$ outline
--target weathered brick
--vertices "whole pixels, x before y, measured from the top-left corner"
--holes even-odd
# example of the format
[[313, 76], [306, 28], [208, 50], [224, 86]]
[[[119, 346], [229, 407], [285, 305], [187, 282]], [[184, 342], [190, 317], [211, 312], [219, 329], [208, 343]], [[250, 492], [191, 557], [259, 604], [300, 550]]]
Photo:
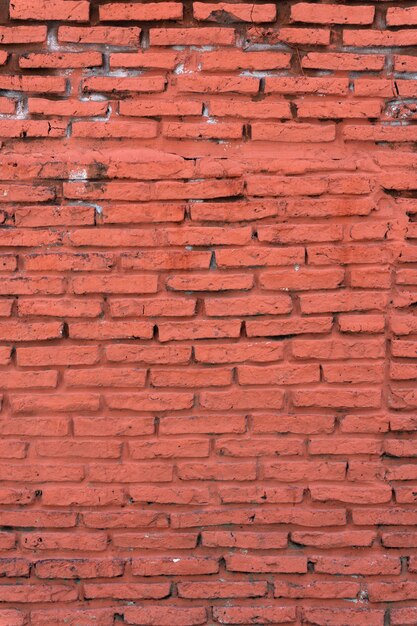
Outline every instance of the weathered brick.
[[417, 269], [416, 131], [417, 9], [405, 0], [362, 2], [309, 0], [280, 3], [148, 1], [6, 0], [0, 4], [0, 526], [1, 626], [112, 626], [117, 623], [147, 626], [202, 626], [209, 624], [309, 624], [317, 626], [416, 626], [416, 491]]

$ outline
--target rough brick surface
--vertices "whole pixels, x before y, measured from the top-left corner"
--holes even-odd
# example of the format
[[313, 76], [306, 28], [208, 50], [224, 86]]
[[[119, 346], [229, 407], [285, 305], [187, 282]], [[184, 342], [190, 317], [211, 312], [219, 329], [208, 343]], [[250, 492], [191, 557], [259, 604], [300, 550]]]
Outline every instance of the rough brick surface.
[[206, 625], [415, 626], [417, 622], [417, 176], [417, 55], [417, 10], [412, 1], [234, 1], [5, 0], [0, 3], [0, 569], [0, 626], [193, 626]]

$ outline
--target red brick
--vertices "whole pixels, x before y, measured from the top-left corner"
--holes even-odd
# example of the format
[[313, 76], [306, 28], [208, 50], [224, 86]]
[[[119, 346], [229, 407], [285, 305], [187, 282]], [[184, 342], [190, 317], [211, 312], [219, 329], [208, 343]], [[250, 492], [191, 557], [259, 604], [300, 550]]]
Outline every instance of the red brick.
[[392, 496], [392, 489], [387, 485], [376, 485], [363, 488], [354, 486], [350, 487], [314, 486], [310, 490], [313, 501], [322, 501], [335, 500], [343, 502], [370, 504], [375, 504], [389, 502]]
[[390, 557], [384, 555], [380, 557], [376, 556], [372, 560], [367, 561], [359, 557], [346, 558], [332, 557], [325, 556], [314, 559], [315, 565], [315, 571], [319, 573], [348, 574], [354, 574], [360, 571], [361, 575], [373, 575], [400, 574], [400, 563], [398, 558], [394, 557]]
[[19, 611], [11, 609], [7, 609], [3, 610], [0, 610], [0, 624], [3, 624], [5, 626], [24, 626], [25, 619], [24, 614]]
[[135, 47], [138, 45], [141, 29], [137, 27], [94, 26], [86, 27], [60, 26], [58, 29], [58, 41], [73, 43], [88, 44], [100, 44], [118, 46], [130, 46]]
[[168, 29], [160, 28], [151, 28], [150, 33], [150, 44], [158, 46], [180, 45], [193, 46], [216, 45], [234, 45], [235, 37], [233, 30], [228, 28], [207, 28], [201, 27], [199, 28], [172, 28]]
[[64, 137], [66, 130], [66, 123], [64, 122], [53, 120], [50, 122], [39, 120], [21, 121], [18, 123], [14, 120], [3, 120], [0, 121], [0, 136], [5, 137], [25, 138], [28, 137]]
[[77, 277], [72, 280], [72, 289], [75, 294], [80, 295], [91, 293], [127, 293], [140, 294], [155, 293], [158, 289], [156, 276], [151, 276], [138, 274], [127, 277], [118, 275], [104, 276], [90, 274], [89, 276], [83, 277]]
[[76, 601], [78, 596], [77, 589], [73, 586], [66, 584], [27, 584], [24, 586], [17, 584], [9, 584], [0, 586], [0, 597], [3, 602], [20, 603], [47, 602], [65, 602]]
[[227, 480], [240, 481], [253, 480], [256, 475], [256, 469], [254, 463], [243, 462], [239, 463], [226, 463], [228, 464], [212, 463], [210, 466], [207, 461], [203, 463], [191, 462], [187, 463], [185, 462], [178, 464], [178, 472], [181, 480], [218, 480], [216, 481]]
[[187, 418], [179, 417], [165, 417], [161, 420], [160, 427], [161, 434], [186, 434], [234, 433], [243, 433], [246, 429], [244, 417], [230, 415], [226, 424], [223, 419], [214, 415], [206, 415], [203, 417], [191, 417]]
[[[202, 103], [198, 101], [192, 100], [169, 101], [160, 99], [151, 100], [142, 97], [138, 100], [134, 99], [126, 101], [121, 101], [119, 105], [119, 115], [151, 117], [166, 115], [166, 116], [177, 115], [199, 115], [202, 111]], [[132, 63], [135, 67], [140, 64], [151, 63], [159, 68], [162, 64], [166, 65], [169, 61], [145, 61], [141, 58], [137, 58], [129, 60], [124, 59], [127, 55], [130, 57], [135, 56], [130, 53], [124, 55], [111, 55], [114, 57], [124, 57], [113, 61], [114, 65], [120, 62], [125, 68], [128, 63]]]
[[96, 609], [78, 610], [77, 608], [73, 609], [40, 610], [31, 611], [31, 620], [35, 626], [55, 626], [58, 624], [74, 626], [82, 620], [92, 620], [91, 624], [98, 621], [103, 626], [112, 626], [112, 624], [114, 613], [112, 609]]
[[415, 141], [415, 136], [414, 129], [409, 127], [396, 128], [391, 126], [358, 126], [350, 125], [345, 127], [344, 132], [344, 136], [347, 140], [370, 141], [381, 141], [408, 142]]
[[[317, 415], [284, 415], [276, 415], [260, 414], [253, 417], [253, 428], [254, 432], [263, 433], [305, 433], [312, 434], [322, 432], [332, 432], [334, 428], [334, 418], [330, 416], [326, 417]], [[245, 369], [250, 369], [248, 365]]]
[[324, 599], [343, 598], [356, 598], [360, 589], [359, 583], [355, 582], [325, 582], [317, 581], [304, 585], [300, 579], [300, 584], [280, 582], [276, 582], [274, 586], [274, 596], [287, 598], [320, 598]]
[[209, 442], [202, 440], [185, 439], [181, 440], [172, 440], [164, 442], [154, 442], [150, 441], [145, 443], [133, 442], [129, 444], [129, 451], [133, 459], [161, 458], [184, 457], [207, 457], [209, 454]]
[[[56, 194], [56, 188], [52, 186], [39, 185], [35, 186], [26, 184], [11, 185], [6, 183], [1, 186], [2, 202], [26, 202], [28, 193], [31, 192], [31, 202], [43, 202], [54, 199]], [[36, 245], [34, 238], [30, 243], [26, 242], [27, 246]], [[57, 243], [61, 240], [52, 239], [50, 243]], [[26, 231], [19, 230], [16, 232], [22, 235]], [[33, 237], [34, 233], [27, 232], [27, 234]], [[40, 234], [44, 234], [45, 231], [41, 231]], [[41, 244], [45, 243], [43, 240]]]
[[62, 335], [62, 324], [58, 322], [32, 322], [26, 323], [12, 320], [5, 322], [0, 322], [0, 339], [4, 341], [32, 341], [36, 340], [41, 341], [51, 339], [59, 339]]
[[[280, 67], [284, 68], [289, 66], [291, 56], [289, 54], [276, 51], [272, 52], [264, 51], [255, 52], [235, 50], [228, 50], [227, 56], [222, 52], [212, 51], [214, 52], [206, 52], [201, 55], [202, 69], [209, 71], [227, 71], [239, 69], [256, 71], [259, 70], [274, 70]], [[255, 9], [263, 5], [252, 5]], [[246, 105], [250, 107], [249, 101]], [[219, 6], [217, 4], [209, 6]], [[232, 7], [237, 5], [228, 5]], [[280, 106], [284, 105], [283, 101]]]
[[258, 4], [260, 5], [246, 4], [237, 5], [224, 2], [214, 4], [198, 2], [193, 2], [193, 14], [195, 19], [199, 20], [218, 21], [218, 17], [220, 22], [223, 14], [226, 14], [228, 19], [233, 22], [241, 22], [239, 21], [254, 23], [271, 22], [275, 20], [276, 14], [276, 8], [274, 4]]
[[217, 573], [219, 568], [217, 559], [208, 557], [186, 557], [178, 559], [167, 557], [160, 557], [151, 559], [147, 558], [135, 558], [132, 562], [132, 571], [133, 575], [141, 576], [145, 577], [159, 575], [181, 574], [184, 575], [197, 575]]
[[381, 401], [381, 392], [377, 389], [364, 389], [358, 388], [356, 389], [347, 389], [337, 390], [333, 389], [331, 394], [329, 390], [315, 391], [312, 393], [305, 391], [293, 391], [293, 402], [296, 407], [309, 407], [316, 406], [326, 408], [379, 408]]
[[28, 53], [20, 57], [19, 64], [21, 68], [40, 69], [44, 69], [48, 68], [57, 69], [93, 67], [102, 65], [102, 55], [96, 52], [84, 53], [50, 53], [46, 54], [40, 53]]
[[[94, 224], [94, 211], [93, 207], [83, 207], [73, 206], [54, 207], [42, 206], [41, 210], [36, 206], [30, 207], [17, 208], [15, 212], [15, 221], [16, 225], [26, 227], [58, 226], [69, 225], [90, 225]], [[54, 258], [52, 253], [49, 258]], [[55, 258], [59, 258], [58, 253]]]
[[[298, 439], [287, 439], [284, 445], [278, 441], [269, 440], [260, 438], [253, 438], [249, 441], [242, 441], [234, 439], [222, 439], [217, 442], [215, 448], [217, 453], [222, 456], [242, 457], [264, 455], [270, 456], [275, 455], [283, 456], [288, 455], [292, 456], [302, 454], [303, 450], [302, 442]], [[226, 496], [223, 493], [222, 498]], [[243, 494], [237, 497], [243, 497]]]
[[337, 119], [338, 118], [378, 118], [381, 112], [381, 106], [380, 102], [374, 100], [362, 101], [357, 101], [347, 102], [342, 100], [322, 102], [305, 100], [296, 102], [298, 116], [302, 118]]
[[125, 21], [132, 20], [138, 21], [171, 20], [181, 20], [183, 13], [183, 7], [181, 3], [177, 2], [160, 2], [156, 3], [139, 4], [131, 3], [112, 3], [100, 6], [99, 15], [101, 21], [108, 21], [121, 20]]
[[151, 385], [155, 387], [187, 387], [191, 388], [195, 387], [226, 386], [231, 383], [231, 379], [232, 369], [220, 368], [207, 370], [203, 368], [199, 369], [190, 369], [189, 372], [185, 372], [181, 369], [174, 370], [170, 369], [159, 370], [153, 369], [150, 376]]
[[271, 573], [305, 573], [307, 570], [307, 563], [305, 557], [301, 556], [266, 556], [262, 557], [239, 554], [231, 554], [226, 556], [226, 567], [227, 571], [242, 572]]
[[57, 384], [57, 372], [52, 370], [36, 371], [26, 371], [28, 370], [19, 372], [17, 371], [9, 373], [2, 385], [5, 389], [16, 388], [54, 388]]
[[57, 278], [52, 276], [38, 277], [33, 278], [13, 275], [10, 279], [4, 278], [3, 277], [0, 289], [0, 295], [35, 295], [39, 294], [44, 295], [55, 295], [63, 293], [63, 282], [61, 278]]
[[417, 612], [416, 608], [410, 607], [406, 608], [393, 608], [391, 612], [391, 619], [393, 626], [411, 626], [415, 621], [417, 617]]
[[140, 252], [132, 253], [125, 253], [121, 255], [121, 265], [123, 269], [131, 270], [135, 269], [142, 270], [151, 270], [157, 267], [162, 270], [208, 269], [210, 264], [211, 255], [207, 252], [202, 252], [190, 250], [172, 251], [159, 250], [153, 251], [141, 250]]
[[344, 339], [326, 339], [322, 341], [311, 340], [295, 341], [292, 342], [292, 350], [295, 357], [304, 359], [307, 358], [332, 360], [336, 359], [365, 358], [369, 359], [380, 358], [384, 357], [384, 342], [380, 340], [376, 339], [363, 338], [359, 339]]
[[367, 416], [361, 415], [352, 415], [346, 416], [341, 424], [341, 431], [348, 433], [360, 432], [365, 433], [372, 433], [387, 432], [390, 425], [389, 420], [389, 416], [383, 414], [379, 415], [371, 415]]
[[144, 417], [132, 418], [119, 418], [116, 424], [112, 418], [102, 418], [76, 417], [74, 420], [74, 431], [76, 435], [85, 436], [110, 436], [129, 435], [133, 436], [148, 435], [154, 433], [154, 419]]
[[86, 138], [90, 137], [101, 138], [109, 138], [113, 137], [122, 138], [126, 137], [147, 138], [152, 138], [156, 136], [157, 132], [157, 123], [149, 121], [132, 123], [128, 121], [116, 121], [102, 122], [81, 121], [73, 123], [72, 132], [74, 137], [79, 137]]
[[301, 545], [316, 547], [322, 549], [326, 549], [350, 547], [369, 547], [377, 537], [375, 531], [364, 531], [352, 530], [353, 531], [331, 532], [333, 533], [318, 531], [295, 531], [291, 533], [291, 538], [294, 543]]
[[243, 130], [241, 123], [227, 122], [217, 123], [219, 124], [195, 123], [169, 122], [162, 125], [162, 134], [169, 138], [211, 139], [241, 139]]
[[163, 92], [165, 84], [165, 78], [162, 76], [146, 77], [126, 77], [114, 78], [94, 76], [83, 80], [81, 87], [83, 93], [102, 92], [106, 93], [141, 92]]
[[160, 626], [197, 626], [206, 623], [207, 618], [205, 609], [200, 607], [189, 608], [175, 607], [170, 607], [152, 606], [148, 605], [145, 607], [128, 607], [123, 610], [124, 619], [127, 624], [134, 624], [137, 626], [149, 626], [156, 623]]
[[24, 44], [41, 43], [46, 40], [47, 28], [45, 25], [32, 25], [26, 26], [14, 25], [10, 27], [6, 26], [0, 26], [0, 37], [2, 44]]
[[99, 408], [99, 395], [89, 393], [81, 394], [60, 394], [44, 396], [16, 395], [11, 398], [11, 407], [13, 412], [19, 414], [23, 413], [32, 414], [37, 411], [54, 412], [62, 412], [95, 411]]
[[[132, 205], [128, 204], [124, 205], [110, 205], [103, 207], [103, 223], [121, 223], [176, 222], [180, 222], [184, 220], [185, 205], [181, 204], [173, 204], [154, 203], [156, 204]], [[204, 258], [206, 255], [202, 253], [201, 258]], [[140, 253], [136, 257], [140, 259]], [[124, 261], [127, 255], [124, 256]]]
[[[383, 70], [385, 59], [384, 55], [363, 55], [351, 53], [328, 53], [312, 52], [305, 55], [302, 60], [302, 68], [341, 71], [339, 70], [362, 71], [373, 71]], [[343, 104], [347, 107], [351, 104], [353, 109], [362, 106], [366, 106], [367, 102], [360, 103], [340, 101], [341, 106]], [[378, 103], [377, 101], [372, 101], [368, 103], [375, 108]], [[345, 9], [348, 7], [340, 7], [339, 8]], [[378, 110], [376, 117], [380, 114]]]
[[93, 364], [97, 362], [98, 358], [98, 351], [96, 346], [61, 346], [57, 347], [26, 347], [18, 348], [17, 353], [17, 361], [20, 366], [40, 366], [63, 365], [78, 365]]
[[210, 298], [205, 300], [205, 311], [208, 316], [227, 316], [244, 315], [281, 314], [290, 312], [292, 309], [291, 299], [285, 294], [281, 294], [274, 296], [250, 296], [235, 298]]
[[350, 609], [342, 608], [303, 608], [303, 615], [305, 620], [317, 626], [326, 626], [330, 624], [333, 626], [345, 626], [347, 619], [350, 626], [383, 626], [384, 620], [384, 611], [376, 609]]
[[178, 585], [179, 596], [183, 598], [234, 598], [261, 597], [266, 595], [267, 589], [265, 582], [256, 582], [252, 583], [240, 582], [233, 582], [220, 584], [215, 582], [208, 582], [204, 583], [194, 582], [185, 582]]
[[354, 30], [344, 31], [343, 40], [344, 45], [349, 46], [368, 47], [366, 46], [377, 47], [389, 47], [393, 46], [397, 47], [406, 46], [414, 46], [417, 39], [417, 34], [416, 30], [410, 29], [404, 29], [400, 31], [392, 32], [394, 31], [376, 30], [371, 29], [366, 31], [360, 30]]
[[299, 76], [295, 77], [267, 77], [265, 81], [265, 92], [268, 93], [294, 94], [298, 93], [332, 95], [346, 95], [348, 91], [348, 80], [341, 78], [321, 78], [312, 77]]
[[387, 26], [400, 26], [417, 25], [417, 12], [416, 7], [409, 7], [405, 8], [399, 7], [391, 7], [387, 9]]
[[247, 267], [278, 266], [282, 265], [285, 266], [295, 264], [303, 264], [305, 255], [303, 247], [292, 247], [278, 248], [262, 246], [263, 247], [252, 247], [248, 246], [242, 249], [233, 248], [216, 250], [215, 256], [217, 264], [220, 268]]
[[68, 434], [68, 420], [64, 418], [39, 418], [35, 421], [30, 418], [20, 418], [18, 421], [14, 420], [2, 420], [0, 423], [0, 430], [2, 434], [7, 435], [43, 436], [62, 436]]
[[148, 322], [109, 322], [96, 323], [92, 322], [71, 322], [69, 330], [69, 334], [71, 338], [82, 339], [101, 340], [105, 338], [112, 339], [119, 339], [144, 338], [151, 339], [153, 332], [152, 325]]
[[304, 2], [300, 2], [292, 6], [291, 11], [291, 20], [295, 22], [299, 21], [303, 22], [323, 24], [354, 24], [367, 25], [373, 22], [375, 10], [373, 6], [349, 6], [331, 5], [331, 4], [315, 6], [314, 4]]
[[326, 382], [335, 383], [375, 383], [382, 382], [384, 375], [384, 368], [382, 363], [360, 363], [345, 364], [341, 365], [335, 364], [323, 364], [323, 378]]
[[302, 313], [315, 313], [338, 312], [370, 310], [384, 310], [387, 303], [387, 299], [386, 294], [379, 292], [371, 292], [364, 291], [358, 292], [347, 291], [335, 294], [333, 293], [327, 296], [326, 301], [322, 299], [318, 302], [317, 294], [302, 294], [300, 297], [301, 309]]
[[248, 389], [238, 389], [231, 391], [212, 391], [202, 392], [200, 396], [201, 407], [213, 410], [255, 409], [260, 408], [268, 408], [279, 409], [283, 407], [284, 393], [280, 390], [272, 389], [263, 389], [262, 394], [257, 391], [253, 391]]
[[36, 575], [40, 578], [64, 578], [68, 579], [75, 578], [114, 577], [120, 576], [123, 572], [123, 562], [119, 560], [92, 560], [88, 561], [72, 559], [67, 561], [63, 559], [51, 559], [37, 562], [35, 568]]
[[[65, 490], [55, 487], [48, 487], [42, 491], [42, 500], [44, 504], [52, 506], [105, 506], [119, 504], [123, 504], [125, 499], [123, 490], [117, 487], [113, 488], [94, 488], [88, 489], [80, 487], [69, 487]], [[98, 452], [91, 455], [98, 456]], [[43, 451], [39, 450], [38, 455]], [[48, 454], [45, 456], [53, 456]]]
[[[148, 67], [158, 69], [167, 69], [171, 70], [175, 68], [180, 57], [178, 53], [174, 51], [165, 50], [162, 52], [145, 50], [141, 50], [134, 53], [130, 52], [124, 53], [115, 53], [110, 56], [110, 64], [112, 68], [125, 67], [130, 67], [134, 68], [141, 67]], [[142, 102], [121, 102], [119, 108], [119, 112], [125, 114], [134, 114], [138, 115], [137, 111]], [[158, 100], [153, 101], [147, 101], [152, 103], [156, 106], [164, 104]], [[122, 5], [113, 5], [118, 10]], [[109, 6], [105, 4], [102, 9]], [[152, 4], [153, 8], [158, 5]], [[129, 5], [135, 7], [137, 5]], [[132, 109], [132, 113], [128, 112]]]
[[287, 607], [265, 606], [263, 608], [246, 606], [247, 607], [231, 607], [227, 608], [215, 607], [213, 612], [215, 620], [222, 624], [247, 624], [248, 622], [254, 624], [277, 623], [288, 623], [295, 619], [296, 613], [294, 607]]
[[159, 331], [159, 338], [161, 342], [172, 341], [207, 339], [220, 338], [236, 338], [239, 336], [241, 323], [237, 320], [227, 321], [201, 320], [197, 320], [192, 322], [175, 322], [165, 323], [163, 322], [158, 325]]
[[193, 393], [180, 392], [176, 393], [143, 392], [135, 394], [107, 394], [106, 399], [109, 408], [120, 409], [146, 411], [162, 411], [188, 409], [192, 407], [193, 403]]
[[16, 101], [8, 98], [6, 97], [2, 97], [4, 98], [0, 98], [0, 112], [4, 114], [14, 114], [15, 112], [16, 105]]
[[177, 275], [171, 276], [166, 280], [167, 289], [175, 291], [212, 291], [216, 292], [218, 291], [241, 290], [245, 291], [250, 289], [253, 285], [253, 278], [251, 274], [227, 274], [213, 277], [209, 274], [199, 274], [195, 273], [192, 275]]
[[177, 79], [177, 87], [179, 91], [185, 93], [220, 94], [232, 92], [246, 94], [254, 94], [258, 91], [259, 83], [258, 79], [250, 77], [228, 76], [223, 79], [217, 76], [202, 75], [195, 77], [182, 76]]
[[320, 378], [319, 368], [315, 365], [298, 365], [288, 366], [288, 364], [262, 367], [245, 365], [238, 367], [238, 380], [241, 385], [274, 384], [282, 385], [318, 382]]
[[364, 508], [364, 509], [353, 510], [353, 523], [356, 525], [364, 525], [377, 524], [405, 526], [415, 524], [414, 517], [414, 510], [396, 508], [378, 509], [374, 509]]
[[246, 321], [246, 329], [248, 337], [267, 337], [280, 336], [284, 337], [289, 335], [316, 334], [326, 333], [330, 331], [332, 324], [331, 318], [325, 317], [312, 317], [308, 318], [299, 318], [270, 320], [250, 321]]
[[[203, 531], [202, 536], [202, 545], [209, 547], [220, 547], [235, 548], [233, 547], [245, 548], [262, 549], [266, 547], [275, 548], [281, 548], [287, 546], [287, 537], [286, 533], [278, 532], [268, 532], [264, 533], [248, 532], [242, 531], [237, 533], [233, 531]], [[233, 591], [240, 597], [239, 590], [247, 586], [247, 583], [232, 583], [229, 589], [234, 596]], [[254, 583], [252, 587], [253, 592], [259, 593], [264, 588], [262, 583]], [[187, 584], [188, 589], [192, 589], [195, 583]], [[212, 584], [213, 592], [216, 588], [218, 584]], [[222, 591], [220, 588], [217, 593], [222, 596]], [[197, 589], [201, 586], [197, 582]], [[181, 587], [186, 589], [186, 584]]]
[[[309, 45], [314, 45], [325, 46], [330, 44], [330, 30], [323, 28], [289, 28], [282, 28], [278, 31], [272, 31], [272, 39], [276, 38], [276, 42], [282, 41], [288, 44]], [[258, 32], [253, 26], [250, 33], [255, 41], [262, 40], [262, 35], [260, 38]], [[266, 37], [268, 38], [270, 31], [266, 31]]]
[[121, 447], [119, 443], [115, 441], [87, 441], [69, 441], [65, 442], [57, 441], [39, 442], [36, 446], [37, 454], [42, 457], [60, 457], [64, 458], [69, 457], [85, 457], [108, 458], [119, 458], [121, 453]]
[[28, 99], [28, 106], [29, 112], [44, 116], [49, 115], [56, 117], [66, 116], [83, 117], [87, 117], [91, 115], [105, 115], [107, 110], [107, 104], [104, 102], [81, 102], [77, 100], [48, 100], [44, 98], [37, 98], [33, 97]]
[[319, 226], [307, 224], [288, 225], [284, 224], [275, 226], [260, 226], [258, 229], [258, 234], [260, 241], [264, 241], [276, 243], [289, 244], [306, 242], [339, 241], [343, 235], [343, 230], [341, 225], [337, 224]]
[[291, 290], [299, 291], [300, 290], [333, 289], [337, 288], [342, 284], [344, 277], [344, 273], [343, 269], [322, 270], [311, 269], [306, 267], [297, 268], [296, 266], [294, 269], [269, 272], [264, 272], [260, 274], [260, 286], [268, 290], [282, 290], [286, 291]]
[[397, 55], [394, 58], [394, 67], [396, 71], [401, 72], [414, 72], [417, 68], [417, 64], [415, 56]]
[[[185, 487], [174, 488], [166, 486], [159, 486], [152, 485], [151, 487], [147, 486], [133, 486], [129, 488], [129, 495], [132, 502], [145, 503], [151, 501], [158, 504], [195, 505], [202, 505], [207, 504], [210, 500], [210, 494], [207, 488]], [[181, 536], [176, 535], [170, 538], [161, 535], [149, 536], [142, 538], [128, 539], [129, 547], [134, 546], [147, 548], [157, 547], [164, 548], [168, 547], [175, 548], [179, 548], [190, 547], [190, 541], [186, 540], [187, 546], [181, 542]], [[119, 541], [119, 545], [125, 546], [122, 537]], [[195, 535], [193, 541], [193, 546], [197, 545]]]
[[169, 583], [97, 583], [88, 583], [84, 585], [86, 598], [90, 599], [101, 598], [110, 598], [127, 600], [134, 599], [160, 599], [169, 595]]
[[338, 247], [326, 245], [324, 246], [311, 246], [308, 251], [309, 261], [312, 265], [328, 265], [329, 263], [346, 264], [368, 263], [371, 264], [385, 264], [394, 256], [393, 251], [388, 246], [378, 245], [349, 244]]
[[25, 0], [13, 0], [10, 4], [10, 17], [14, 19], [31, 20], [37, 20], [39, 21], [51, 19], [52, 14], [55, 20], [74, 21], [87, 21], [89, 18], [89, 3], [85, 0], [78, 1], [70, 0], [53, 0], [52, 4], [44, 1], [46, 0], [37, 0], [34, 2], [28, 2]]
[[297, 142], [308, 143], [333, 141], [335, 138], [335, 128], [332, 124], [325, 125], [317, 125], [300, 123], [294, 124], [290, 123], [280, 124], [273, 124], [254, 122], [252, 125], [252, 140], [283, 142]]
[[[172, 468], [166, 465], [156, 464], [136, 465], [118, 467], [113, 465], [95, 465], [90, 467], [89, 472], [90, 479], [100, 482], [106, 482], [113, 480], [117, 482], [164, 482], [172, 479]], [[138, 517], [139, 514], [132, 512], [127, 512], [127, 516], [132, 515]], [[113, 516], [116, 522], [120, 514], [116, 513]]]

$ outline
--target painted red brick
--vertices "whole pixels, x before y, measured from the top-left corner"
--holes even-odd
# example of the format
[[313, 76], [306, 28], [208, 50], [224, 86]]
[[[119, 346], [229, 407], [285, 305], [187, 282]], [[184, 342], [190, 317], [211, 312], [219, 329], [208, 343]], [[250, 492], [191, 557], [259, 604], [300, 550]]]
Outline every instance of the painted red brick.
[[305, 626], [415, 626], [417, 622], [417, 390], [417, 318], [416, 83], [417, 9], [405, 0], [250, 2], [103, 0], [6, 0], [0, 4], [0, 508], [0, 626], [182, 626], [270, 624]]

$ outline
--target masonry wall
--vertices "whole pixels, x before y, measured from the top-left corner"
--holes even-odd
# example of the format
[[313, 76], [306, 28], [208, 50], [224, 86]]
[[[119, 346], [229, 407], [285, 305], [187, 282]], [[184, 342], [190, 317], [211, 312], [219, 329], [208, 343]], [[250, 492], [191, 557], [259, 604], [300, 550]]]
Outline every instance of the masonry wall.
[[415, 626], [417, 622], [417, 336], [417, 154], [417, 9], [411, 2], [260, 2], [253, 4], [57, 0], [2, 0], [0, 7], [0, 361], [2, 405], [0, 416], [0, 626], [175, 626], [273, 624], [332, 626]]

